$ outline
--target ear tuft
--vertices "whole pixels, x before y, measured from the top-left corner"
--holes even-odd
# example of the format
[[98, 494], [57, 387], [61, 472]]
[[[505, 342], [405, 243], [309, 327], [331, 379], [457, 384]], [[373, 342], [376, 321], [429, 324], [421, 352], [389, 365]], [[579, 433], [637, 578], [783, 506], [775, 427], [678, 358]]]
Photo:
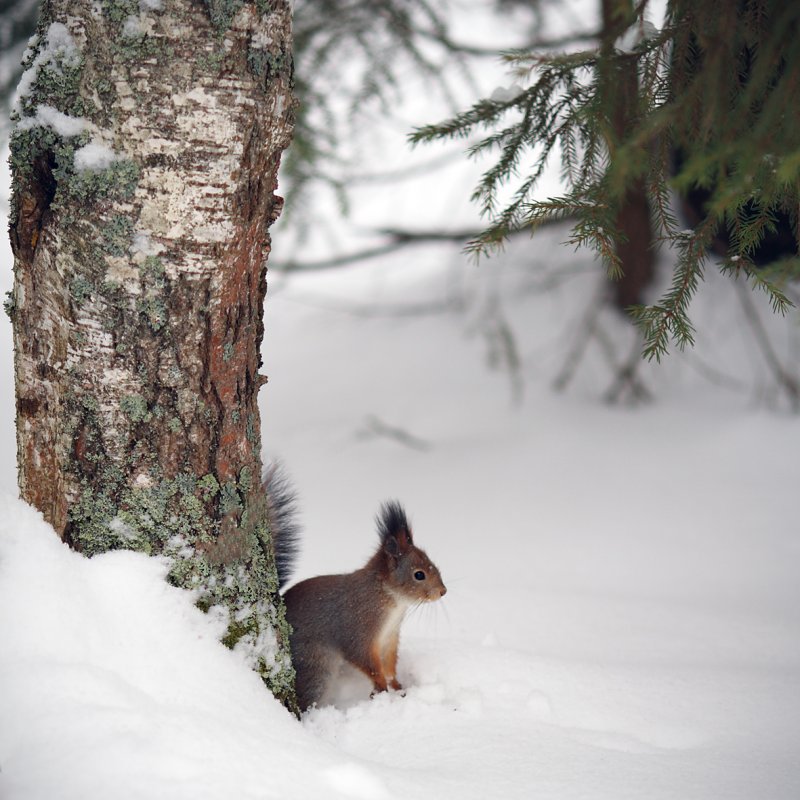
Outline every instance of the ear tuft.
[[389, 501], [382, 505], [376, 519], [378, 530], [382, 545], [391, 555], [403, 554], [413, 543], [411, 529], [402, 506], [396, 501]]

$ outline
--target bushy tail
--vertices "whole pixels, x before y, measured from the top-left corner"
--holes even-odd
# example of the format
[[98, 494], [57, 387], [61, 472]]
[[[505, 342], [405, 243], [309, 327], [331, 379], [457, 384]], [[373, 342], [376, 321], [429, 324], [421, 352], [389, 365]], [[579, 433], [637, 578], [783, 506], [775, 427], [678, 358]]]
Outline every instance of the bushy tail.
[[283, 587], [291, 576], [299, 550], [300, 538], [300, 526], [297, 520], [296, 495], [288, 478], [279, 464], [272, 463], [265, 469], [263, 485], [266, 493], [268, 521], [273, 543], [279, 584], [279, 588]]

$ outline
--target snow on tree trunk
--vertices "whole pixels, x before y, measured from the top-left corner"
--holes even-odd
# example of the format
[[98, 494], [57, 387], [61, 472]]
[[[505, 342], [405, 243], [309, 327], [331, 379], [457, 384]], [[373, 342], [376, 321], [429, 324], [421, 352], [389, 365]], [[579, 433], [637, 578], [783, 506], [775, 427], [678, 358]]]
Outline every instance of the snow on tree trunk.
[[27, 52], [11, 148], [13, 184], [11, 233], [16, 283], [8, 304], [14, 327], [19, 482], [23, 498], [37, 507], [65, 540], [86, 555], [121, 547], [170, 556], [170, 581], [196, 591], [198, 605], [226, 619], [225, 644], [243, 650], [277, 696], [291, 701], [293, 679], [261, 484], [260, 429], [256, 394], [266, 379], [259, 373], [270, 225], [282, 210], [275, 176], [293, 127], [289, 0], [49, 0]]

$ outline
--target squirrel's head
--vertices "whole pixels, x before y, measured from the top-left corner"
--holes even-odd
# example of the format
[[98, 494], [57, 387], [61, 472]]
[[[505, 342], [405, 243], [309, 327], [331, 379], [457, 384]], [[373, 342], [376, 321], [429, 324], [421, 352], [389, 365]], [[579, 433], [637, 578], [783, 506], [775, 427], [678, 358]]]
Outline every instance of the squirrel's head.
[[382, 552], [386, 566], [386, 580], [389, 588], [413, 602], [435, 601], [442, 597], [447, 591], [437, 567], [429, 558], [424, 551], [414, 545], [411, 529], [403, 509], [398, 502], [387, 502], [381, 508], [377, 520]]

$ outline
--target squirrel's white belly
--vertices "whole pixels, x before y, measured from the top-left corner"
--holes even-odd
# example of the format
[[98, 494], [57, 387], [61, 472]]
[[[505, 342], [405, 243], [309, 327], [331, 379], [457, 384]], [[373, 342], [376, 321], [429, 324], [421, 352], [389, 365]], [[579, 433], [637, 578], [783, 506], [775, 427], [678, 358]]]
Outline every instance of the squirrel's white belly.
[[[396, 641], [399, 634], [400, 626], [407, 610], [411, 604], [406, 597], [394, 592], [391, 592], [394, 603], [388, 612], [380, 629], [376, 638], [376, 642], [380, 652], [384, 655]], [[392, 678], [397, 676], [386, 676]]]

